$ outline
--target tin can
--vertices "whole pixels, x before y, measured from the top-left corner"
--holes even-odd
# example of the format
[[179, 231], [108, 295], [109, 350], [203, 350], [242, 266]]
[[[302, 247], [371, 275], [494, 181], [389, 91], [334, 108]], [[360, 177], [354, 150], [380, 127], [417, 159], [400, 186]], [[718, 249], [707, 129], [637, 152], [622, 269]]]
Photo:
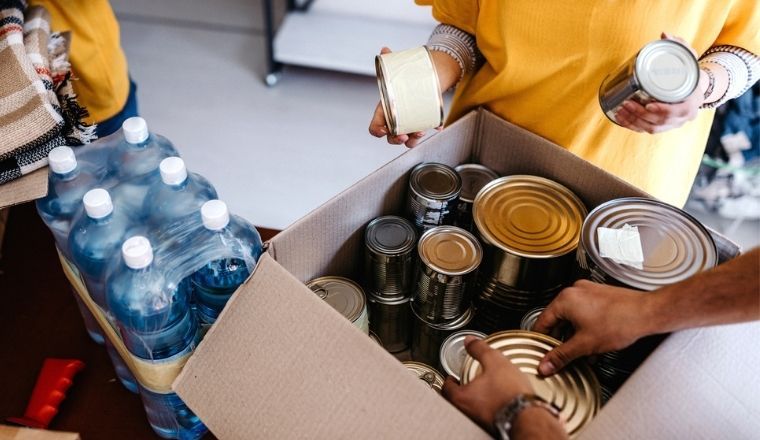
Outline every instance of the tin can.
[[423, 363], [412, 361], [406, 361], [402, 363], [407, 369], [429, 387], [438, 393], [441, 393], [444, 382], [443, 376], [434, 368], [429, 365]]
[[611, 397], [618, 390], [633, 373], [659, 345], [663, 341], [667, 335], [654, 335], [640, 339], [625, 349], [613, 352], [604, 353], [597, 356], [593, 368], [601, 384], [604, 393]]
[[[539, 317], [546, 309], [546, 307], [538, 307], [527, 312], [523, 317], [520, 324], [520, 329], [526, 331], [534, 331], [533, 327], [534, 327]], [[568, 326], [563, 322], [556, 326], [549, 335], [550, 336], [560, 341], [565, 341], [572, 336], [572, 328]]]
[[[685, 280], [702, 271], [715, 267], [719, 261], [717, 248], [709, 232], [695, 219], [684, 211], [660, 201], [644, 198], [622, 198], [612, 200], [600, 205], [589, 213], [584, 223], [577, 255], [577, 263], [584, 276], [597, 282], [621, 286], [644, 291], [650, 291]], [[598, 228], [620, 229], [627, 225], [638, 228], [644, 260], [641, 269], [601, 257], [598, 237]]]
[[486, 334], [473, 330], [462, 330], [450, 335], [442, 342], [439, 353], [439, 364], [442, 371], [459, 381], [461, 377], [461, 373], [464, 362], [467, 356], [467, 352], [464, 343], [466, 336], [473, 336], [482, 339], [486, 338]]
[[439, 361], [439, 354], [441, 345], [446, 338], [451, 334], [468, 326], [472, 320], [473, 314], [471, 307], [458, 318], [451, 322], [439, 324], [428, 322], [412, 311], [414, 315], [412, 329], [411, 352], [412, 359], [432, 365], [436, 365]]
[[653, 101], [668, 103], [682, 102], [692, 94], [696, 88], [699, 80], [699, 66], [696, 58], [689, 48], [676, 41], [670, 40], [657, 40], [646, 45], [635, 55], [611, 74], [606, 77], [599, 90], [599, 101], [604, 114], [617, 125], [616, 114], [626, 100], [632, 100], [644, 105]]
[[436, 226], [453, 223], [456, 212], [456, 203], [460, 193], [462, 185], [461, 179], [454, 169], [446, 165], [438, 163], [421, 163], [414, 167], [410, 174], [407, 201], [407, 209], [409, 217], [421, 233]]
[[523, 291], [546, 291], [565, 284], [572, 280], [575, 254], [579, 241], [582, 223], [587, 211], [580, 199], [570, 190], [556, 182], [538, 176], [514, 175], [497, 179], [489, 183], [478, 194], [473, 205], [473, 217], [478, 231], [485, 245], [485, 256], [482, 271], [489, 275], [496, 284]]
[[418, 243], [418, 254], [421, 262], [412, 301], [412, 307], [418, 315], [428, 322], [439, 324], [457, 319], [471, 307], [470, 289], [474, 281], [474, 276], [482, 257], [482, 248], [477, 239], [470, 233], [460, 228], [452, 226], [441, 226], [432, 229], [423, 234]]
[[413, 290], [415, 274], [415, 257], [414, 252], [417, 240], [417, 235], [414, 226], [406, 219], [395, 216], [385, 216], [374, 219], [370, 222], [365, 231], [366, 266], [365, 270], [367, 289], [369, 293], [382, 297], [409, 297]]
[[561, 290], [561, 286], [557, 288], [542, 292], [520, 291], [496, 286], [493, 282], [481, 283], [477, 286], [482, 288], [475, 300], [476, 314], [473, 327], [488, 334], [504, 330], [518, 329], [523, 318], [529, 311], [538, 307], [545, 307], [556, 297]]
[[[560, 417], [564, 422], [564, 427], [570, 438], [574, 438], [589, 424], [600, 409], [601, 401], [601, 392], [598, 380], [588, 365], [582, 361], [572, 363], [559, 372], [549, 377], [542, 377], [537, 370], [538, 364], [545, 354], [561, 343], [555, 339], [539, 333], [517, 330], [500, 332], [489, 336], [485, 340], [491, 347], [499, 351], [523, 372], [527, 375], [537, 395], [560, 409]], [[482, 373], [480, 363], [468, 355], [465, 360], [462, 372], [461, 384], [465, 385]]]
[[443, 100], [437, 73], [429, 51], [426, 46], [376, 56], [375, 63], [378, 84], [387, 127], [392, 135], [396, 135], [412, 133], [438, 127], [443, 125]]
[[312, 280], [305, 285], [318, 295], [334, 309], [345, 317], [365, 333], [369, 334], [369, 320], [365, 295], [363, 289], [356, 283], [349, 279], [335, 276], [326, 276]]
[[391, 353], [396, 353], [406, 350], [409, 346], [409, 341], [411, 332], [412, 318], [411, 310], [409, 304], [410, 298], [399, 297], [391, 299], [374, 295], [370, 293], [368, 296], [371, 317], [370, 324], [370, 328], [380, 339], [384, 348]]
[[455, 168], [462, 181], [462, 188], [460, 193], [456, 211], [455, 225], [471, 232], [475, 232], [475, 228], [472, 216], [472, 209], [475, 198], [480, 190], [491, 181], [497, 179], [498, 175], [493, 171], [483, 165], [475, 164], [462, 164]]
[[383, 345], [382, 341], [380, 339], [374, 332], [370, 330], [369, 335], [370, 339], [371, 339], [376, 343], [382, 347]]

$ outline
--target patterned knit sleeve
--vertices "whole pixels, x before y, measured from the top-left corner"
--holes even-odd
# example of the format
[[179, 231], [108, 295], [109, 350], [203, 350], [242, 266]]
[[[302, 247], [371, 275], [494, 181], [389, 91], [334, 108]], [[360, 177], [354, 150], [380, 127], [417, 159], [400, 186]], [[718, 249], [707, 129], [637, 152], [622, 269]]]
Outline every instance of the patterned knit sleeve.
[[443, 52], [454, 58], [461, 68], [460, 79], [466, 74], [477, 70], [483, 62], [483, 58], [476, 44], [476, 40], [474, 36], [454, 26], [446, 24], [439, 24], [434, 30], [430, 37], [426, 46], [431, 50]]
[[703, 105], [702, 108], [714, 108], [719, 106], [729, 100], [740, 96], [755, 84], [760, 78], [760, 57], [752, 52], [736, 46], [726, 45], [712, 46], [700, 59], [700, 64], [713, 63], [721, 66], [728, 72], [728, 87], [724, 95], [716, 101]]

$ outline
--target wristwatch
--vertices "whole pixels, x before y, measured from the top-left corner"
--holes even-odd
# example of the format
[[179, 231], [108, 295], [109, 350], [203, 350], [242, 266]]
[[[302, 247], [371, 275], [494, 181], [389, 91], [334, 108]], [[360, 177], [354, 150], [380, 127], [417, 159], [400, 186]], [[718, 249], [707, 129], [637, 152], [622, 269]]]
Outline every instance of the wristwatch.
[[560, 413], [558, 408], [537, 395], [523, 394], [519, 394], [508, 404], [495, 413], [494, 424], [497, 431], [503, 440], [508, 440], [510, 432], [518, 415], [524, 410], [530, 407], [534, 406], [542, 408], [547, 411], [556, 418], [559, 418]]

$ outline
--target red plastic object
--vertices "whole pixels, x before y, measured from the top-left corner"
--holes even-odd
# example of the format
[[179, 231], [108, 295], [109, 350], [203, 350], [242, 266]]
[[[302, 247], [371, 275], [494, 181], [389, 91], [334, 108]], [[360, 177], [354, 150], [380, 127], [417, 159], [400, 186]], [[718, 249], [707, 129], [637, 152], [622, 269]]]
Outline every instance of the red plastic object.
[[66, 392], [72, 384], [73, 377], [86, 366], [83, 362], [75, 359], [64, 359], [46, 358], [36, 383], [29, 403], [23, 417], [16, 417], [6, 418], [8, 422], [33, 428], [46, 429], [53, 418], [58, 412], [58, 407], [66, 396]]

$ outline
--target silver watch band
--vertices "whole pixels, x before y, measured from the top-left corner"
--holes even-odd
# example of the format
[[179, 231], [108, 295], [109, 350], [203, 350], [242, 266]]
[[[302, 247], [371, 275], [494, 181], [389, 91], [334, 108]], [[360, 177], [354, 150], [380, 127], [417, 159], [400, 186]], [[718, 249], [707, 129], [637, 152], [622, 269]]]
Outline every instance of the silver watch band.
[[510, 440], [510, 432], [514, 425], [516, 418], [526, 409], [530, 407], [537, 407], [542, 408], [547, 411], [556, 418], [559, 418], [560, 413], [558, 408], [548, 402], [540, 397], [535, 395], [519, 394], [514, 399], [495, 414], [494, 423], [496, 429], [501, 439], [506, 440]]

